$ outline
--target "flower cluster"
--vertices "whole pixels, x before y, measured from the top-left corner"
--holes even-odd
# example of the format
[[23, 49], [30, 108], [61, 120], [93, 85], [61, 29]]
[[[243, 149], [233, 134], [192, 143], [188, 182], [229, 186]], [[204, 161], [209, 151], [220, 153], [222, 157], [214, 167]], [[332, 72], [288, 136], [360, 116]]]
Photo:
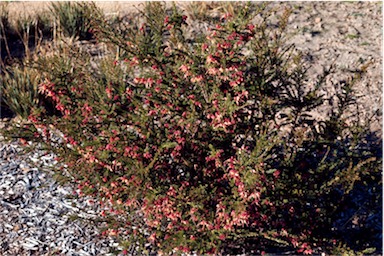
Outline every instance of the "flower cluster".
[[[244, 110], [252, 94], [248, 87], [247, 64], [240, 49], [250, 40], [255, 32], [254, 26], [247, 25], [243, 30], [228, 31], [223, 24], [232, 18], [228, 15], [223, 18], [223, 23], [215, 27], [202, 44], [196, 46], [194, 58], [177, 57], [174, 49], [164, 48], [164, 52], [176, 57], [165, 62], [131, 56], [122, 62], [111, 61], [111, 68], [116, 70], [127, 67], [136, 73], [132, 82], [111, 80], [99, 87], [85, 87], [87, 77], [77, 83], [68, 83], [58, 80], [54, 82], [46, 81], [40, 85], [40, 93], [53, 101], [54, 107], [63, 114], [64, 118], [53, 116], [52, 122], [63, 134], [64, 141], [71, 149], [72, 155], [63, 157], [77, 180], [80, 194], [97, 195], [108, 210], [101, 212], [102, 218], [109, 214], [128, 217], [128, 212], [141, 212], [146, 231], [141, 233], [149, 242], [161, 249], [188, 251], [192, 248], [215, 252], [221, 243], [238, 231], [248, 227], [261, 228], [269, 219], [255, 213], [267, 205], [261, 203], [263, 190], [271, 189], [269, 183], [261, 181], [264, 169], [255, 170], [261, 159], [249, 157], [257, 146], [258, 137], [248, 128], [258, 123], [243, 124]], [[134, 226], [139, 224], [130, 222], [125, 225], [113, 226], [104, 234], [119, 236], [122, 228], [137, 235], [141, 234]], [[165, 18], [165, 25], [172, 31], [185, 22], [186, 17]], [[247, 135], [254, 139], [247, 144], [237, 142], [237, 137]], [[163, 248], [161, 241], [166, 241], [169, 247]], [[44, 122], [35, 120], [36, 128]], [[139, 65], [143, 73], [137, 74]], [[131, 42], [127, 46], [131, 48], [135, 45]], [[76, 125], [82, 130], [77, 132]], [[256, 115], [251, 111], [248, 115]]]

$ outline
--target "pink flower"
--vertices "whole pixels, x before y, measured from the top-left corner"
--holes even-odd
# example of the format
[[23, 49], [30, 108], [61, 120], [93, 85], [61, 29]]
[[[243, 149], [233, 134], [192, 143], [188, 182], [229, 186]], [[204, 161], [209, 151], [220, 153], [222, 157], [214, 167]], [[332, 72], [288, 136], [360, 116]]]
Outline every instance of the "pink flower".
[[56, 101], [57, 97], [55, 92], [50, 90], [49, 89], [46, 93], [47, 96], [53, 98], [54, 101]]
[[180, 66], [179, 70], [181, 70], [182, 72], [186, 72], [191, 69], [190, 68], [190, 67], [186, 65], [184, 65], [184, 64]]
[[148, 240], [150, 243], [154, 243], [154, 242], [156, 239], [156, 233], [154, 233], [156, 232], [152, 233], [150, 237], [149, 236]]
[[107, 144], [105, 148], [107, 150], [111, 150], [115, 147], [111, 144]]
[[231, 213], [232, 218], [233, 216], [233, 221], [234, 225], [239, 226], [243, 226], [248, 224], [249, 214], [245, 211], [244, 211], [239, 214], [236, 214], [233, 210]]
[[232, 17], [232, 14], [231, 13], [227, 13], [221, 16], [221, 18], [222, 22], [224, 20], [228, 20], [228, 18]]
[[204, 220], [202, 221], [197, 225], [199, 226], [206, 227], [204, 228], [209, 228], [209, 225], [207, 221]]
[[155, 116], [157, 112], [156, 110], [151, 110], [148, 112], [148, 116]]
[[71, 137], [69, 137], [68, 140], [71, 145], [76, 146], [78, 143]]
[[226, 43], [221, 43], [220, 45], [220, 42], [217, 46], [218, 49], [228, 49], [232, 47], [232, 44], [228, 42], [224, 42]]
[[92, 107], [87, 104], [89, 103], [85, 103], [83, 107], [83, 110], [88, 113], [90, 113], [92, 111]]
[[145, 83], [146, 85], [151, 87], [154, 83], [154, 82], [153, 78], [147, 78], [145, 81]]
[[164, 20], [164, 24], [168, 24], [169, 22], [169, 16], [166, 16]]
[[69, 109], [65, 109], [64, 112], [65, 117], [69, 117], [70, 113], [70, 110]]
[[54, 89], [55, 84], [47, 80], [46, 82], [39, 84], [39, 88], [38, 89], [40, 93], [45, 94], [46, 94]]
[[253, 31], [255, 27], [253, 24], [250, 24], [246, 27], [251, 31]]
[[197, 75], [199, 76], [195, 76], [191, 78], [191, 82], [194, 83], [203, 81], [203, 76], [201, 75]]
[[108, 98], [111, 99], [112, 97], [112, 92], [111, 88], [107, 87], [105, 90]]
[[240, 84], [239, 81], [232, 81], [228, 84], [232, 87], [235, 87], [239, 85]]
[[47, 93], [49, 89], [46, 83], [42, 83], [39, 85], [38, 92], [42, 94], [46, 94]]
[[27, 140], [23, 139], [25, 138], [20, 138], [19, 140], [22, 145], [27, 145]]
[[235, 32], [232, 32], [227, 38], [227, 40], [233, 40], [239, 35]]
[[301, 246], [301, 248], [297, 250], [300, 253], [304, 253], [302, 254], [308, 255], [313, 253], [313, 251], [307, 243], [303, 243]]
[[233, 169], [232, 168], [229, 172], [229, 176], [233, 179], [238, 179], [240, 177], [238, 171], [237, 171]]
[[196, 101], [194, 103], [195, 106], [202, 108], [202, 104], [200, 102]]
[[208, 55], [206, 60], [207, 64], [215, 63], [214, 64], [218, 63], [218, 62], [212, 55]]
[[149, 159], [152, 157], [152, 154], [148, 153], [150, 152], [145, 152], [143, 155], [144, 158]]
[[283, 228], [282, 227], [280, 234], [283, 236], [288, 236], [288, 232]]
[[56, 109], [62, 112], [64, 112], [65, 108], [64, 107], [61, 103], [59, 103], [56, 105]]
[[112, 236], [117, 236], [118, 232], [117, 230], [109, 230], [109, 235]]
[[130, 62], [130, 66], [135, 66], [139, 64], [139, 59], [137, 57], [133, 57], [131, 61]]
[[219, 69], [215, 68], [209, 68], [207, 71], [208, 74], [211, 75], [217, 75], [221, 73]]

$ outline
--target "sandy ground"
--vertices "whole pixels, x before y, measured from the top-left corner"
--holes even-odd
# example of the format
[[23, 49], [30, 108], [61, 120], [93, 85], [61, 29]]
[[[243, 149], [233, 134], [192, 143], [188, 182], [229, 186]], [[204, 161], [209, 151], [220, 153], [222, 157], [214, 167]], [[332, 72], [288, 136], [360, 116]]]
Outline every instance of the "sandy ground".
[[[8, 7], [11, 15], [17, 17], [20, 15], [28, 15], [45, 12], [49, 10], [50, 2], [48, 1], [35, 1], [31, 2], [22, 1], [18, 2], [14, 2], [8, 3]], [[95, 1], [96, 5], [100, 8], [107, 14], [118, 14], [123, 15], [129, 12], [135, 11], [139, 9], [143, 8], [143, 1]], [[184, 5], [189, 2], [179, 2], [178, 5]], [[169, 1], [168, 4], [172, 4]]]

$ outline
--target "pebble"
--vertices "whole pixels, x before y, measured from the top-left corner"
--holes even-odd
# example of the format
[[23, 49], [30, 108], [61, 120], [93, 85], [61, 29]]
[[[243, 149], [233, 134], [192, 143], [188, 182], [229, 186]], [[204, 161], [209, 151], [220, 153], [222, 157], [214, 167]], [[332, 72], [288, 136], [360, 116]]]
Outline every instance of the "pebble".
[[[87, 219], [93, 219], [99, 216], [101, 208], [94, 204], [90, 205], [87, 198], [78, 198], [70, 199], [66, 198], [68, 194], [72, 194], [75, 188], [69, 185], [61, 186], [54, 181], [51, 172], [47, 171], [48, 167], [56, 165], [53, 154], [45, 154], [41, 151], [31, 152], [27, 154], [20, 154], [21, 146], [16, 142], [5, 142], [0, 140], [0, 224], [0, 236], [2, 240], [0, 246], [0, 255], [50, 255], [54, 251], [62, 255], [107, 255], [114, 249], [118, 248], [118, 244], [111, 238], [100, 238], [98, 230], [93, 226], [79, 220], [69, 221], [69, 216], [77, 214]], [[39, 163], [41, 168], [33, 167], [27, 163], [32, 160]]]

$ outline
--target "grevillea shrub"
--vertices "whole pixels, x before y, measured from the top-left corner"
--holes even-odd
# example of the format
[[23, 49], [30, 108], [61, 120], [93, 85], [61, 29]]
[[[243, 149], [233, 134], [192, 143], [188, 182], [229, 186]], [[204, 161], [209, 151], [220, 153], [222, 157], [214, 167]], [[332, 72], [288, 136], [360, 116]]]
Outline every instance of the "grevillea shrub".
[[[150, 243], [157, 252], [185, 252], [216, 253], [237, 241], [253, 241], [262, 252], [265, 241], [295, 248], [298, 253], [308, 254], [326, 248], [337, 235], [332, 229], [333, 219], [340, 211], [346, 195], [360, 179], [378, 187], [379, 171], [377, 154], [369, 147], [362, 148], [357, 145], [365, 140], [358, 124], [347, 124], [343, 113], [349, 105], [353, 105], [352, 88], [358, 77], [345, 83], [343, 93], [337, 94], [333, 113], [319, 123], [310, 114], [327, 99], [318, 92], [330, 70], [326, 70], [314, 85], [308, 84], [305, 67], [292, 47], [286, 47], [283, 38], [289, 11], [285, 11], [279, 18], [277, 30], [270, 26], [269, 16], [262, 10], [257, 14], [263, 19], [255, 24], [249, 23], [254, 14], [247, 5], [233, 13], [224, 14], [220, 20], [195, 38], [186, 38], [184, 34], [189, 20], [175, 9], [167, 11], [161, 3], [148, 3], [141, 17], [126, 24], [111, 24], [101, 19], [93, 25], [98, 39], [112, 47], [119, 47], [118, 59], [105, 58], [92, 67], [88, 56], [74, 48], [69, 53], [41, 58], [37, 63], [43, 79], [39, 87], [40, 92], [55, 107], [48, 112], [45, 106], [35, 109], [29, 117], [30, 124], [22, 131], [29, 132], [30, 137], [45, 143], [67, 167], [68, 172], [74, 177], [82, 194], [94, 196], [109, 208], [101, 213], [110, 224], [106, 234], [120, 237], [125, 248], [132, 242]], [[53, 139], [52, 132], [62, 135], [62, 141]]]

